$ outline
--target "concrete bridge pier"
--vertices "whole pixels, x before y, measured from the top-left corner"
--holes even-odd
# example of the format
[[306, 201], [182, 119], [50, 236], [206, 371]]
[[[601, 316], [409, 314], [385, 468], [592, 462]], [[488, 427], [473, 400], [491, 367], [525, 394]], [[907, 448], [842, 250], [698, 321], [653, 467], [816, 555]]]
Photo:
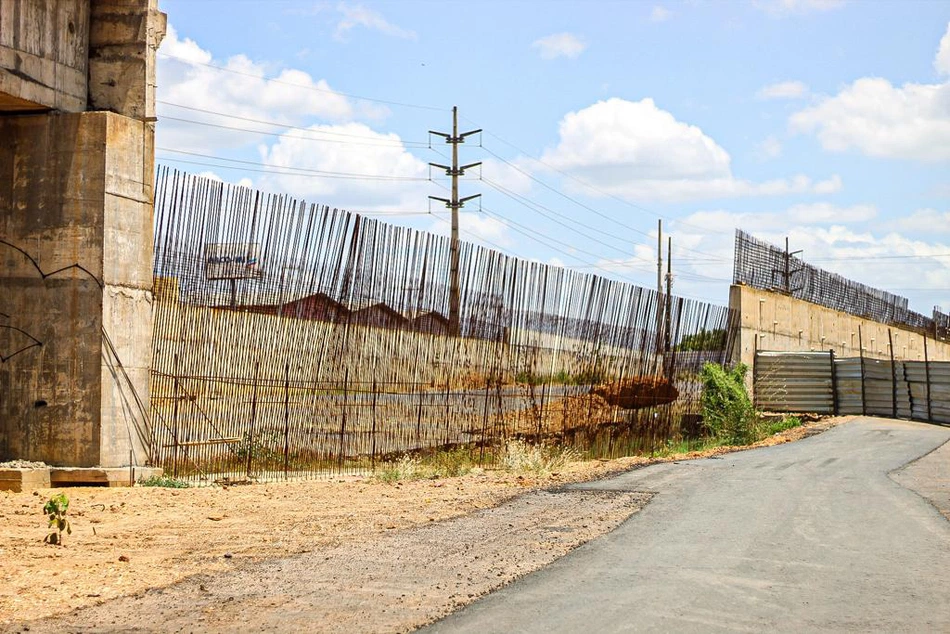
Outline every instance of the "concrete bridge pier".
[[0, 460], [21, 459], [74, 467], [146, 465], [149, 455], [148, 402], [151, 357], [155, 52], [165, 32], [165, 19], [155, 0], [0, 0], [0, 362]]

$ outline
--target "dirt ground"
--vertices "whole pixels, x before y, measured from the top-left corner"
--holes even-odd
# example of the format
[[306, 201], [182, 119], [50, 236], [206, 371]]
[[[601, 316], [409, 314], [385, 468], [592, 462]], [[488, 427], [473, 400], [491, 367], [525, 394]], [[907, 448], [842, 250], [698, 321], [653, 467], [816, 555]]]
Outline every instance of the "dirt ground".
[[[581, 501], [561, 502], [542, 492], [567, 483], [595, 479], [661, 460], [679, 460], [729, 451], [721, 448], [700, 454], [651, 459], [641, 457], [570, 463], [557, 473], [542, 476], [478, 470], [460, 478], [402, 481], [390, 485], [369, 478], [349, 477], [320, 481], [243, 486], [178, 489], [146, 488], [71, 488], [63, 490], [69, 495], [72, 532], [61, 547], [42, 543], [47, 532], [42, 507], [52, 490], [29, 493], [0, 492], [0, 631], [17, 631], [18, 625], [124, 597], [140, 597], [149, 589], [168, 588], [185, 579], [211, 579], [297, 555], [361, 550], [390, 543], [396, 534], [467, 515], [486, 512], [516, 497], [535, 509], [520, 516], [524, 531], [496, 546], [482, 560], [483, 571], [468, 570], [441, 593], [420, 596], [407, 623], [420, 624], [468, 602], [491, 589], [538, 568], [576, 546], [610, 530], [646, 503], [648, 497], [610, 502], [592, 500], [586, 508]], [[817, 433], [850, 418], [843, 417], [806, 424], [763, 441], [757, 445], [784, 443]], [[364, 581], [348, 579], [345, 565], [334, 569], [334, 585], [358, 588]], [[465, 549], [461, 536], [454, 548]], [[531, 555], [535, 551], [547, 551], [545, 556]], [[571, 534], [563, 540], [553, 533]]]

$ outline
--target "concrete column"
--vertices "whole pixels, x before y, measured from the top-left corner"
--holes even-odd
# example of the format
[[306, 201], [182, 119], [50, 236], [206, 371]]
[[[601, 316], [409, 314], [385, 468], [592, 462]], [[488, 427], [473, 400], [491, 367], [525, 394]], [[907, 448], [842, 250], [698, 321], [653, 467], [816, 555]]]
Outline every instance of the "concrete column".
[[165, 32], [165, 16], [157, 10], [157, 0], [2, 0], [0, 7], [0, 236], [0, 372], [0, 460], [15, 458], [44, 461], [52, 465], [116, 467], [147, 462], [152, 283], [155, 51]]
[[[0, 138], [10, 141], [0, 146], [0, 238], [10, 244], [0, 245], [0, 311], [6, 316], [1, 323], [14, 327], [0, 329], [0, 355], [13, 356], [0, 365], [0, 459], [15, 457], [71, 466], [116, 466], [128, 464], [130, 448], [138, 465], [147, 459], [145, 416], [136, 401], [147, 405], [151, 331], [151, 172], [143, 173], [144, 138], [152, 132], [145, 123], [110, 113], [75, 113], [0, 118]], [[41, 343], [14, 356], [34, 339]]]

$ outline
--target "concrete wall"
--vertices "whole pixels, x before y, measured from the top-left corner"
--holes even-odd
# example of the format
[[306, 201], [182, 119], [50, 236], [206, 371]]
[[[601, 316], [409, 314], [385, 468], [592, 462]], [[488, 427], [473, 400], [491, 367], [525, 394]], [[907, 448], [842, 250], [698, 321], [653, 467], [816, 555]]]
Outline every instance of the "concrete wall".
[[155, 110], [156, 61], [154, 53], [165, 34], [166, 16], [158, 11], [156, 0], [92, 0], [89, 34], [89, 67], [88, 106], [90, 110], [107, 110], [138, 119], [154, 120]]
[[23, 111], [53, 109], [69, 112], [79, 112], [86, 109], [87, 99], [88, 51], [90, 7], [90, 0], [1, 0], [0, 5], [0, 111]]
[[[165, 31], [165, 16], [157, 10], [157, 0], [0, 0], [0, 185], [0, 241], [0, 296], [0, 439], [0, 460], [15, 458], [39, 460], [55, 465], [112, 467], [148, 461], [147, 417], [151, 339], [155, 51]], [[42, 344], [14, 354], [35, 341]], [[45, 115], [22, 113], [46, 109]]]
[[[890, 359], [888, 331], [892, 334], [895, 358], [906, 360], [924, 360], [924, 336], [916, 332], [868, 320], [780, 294], [735, 284], [730, 290], [730, 308], [737, 311], [740, 319], [740, 331], [733, 357], [751, 367], [755, 348], [755, 339], [758, 334], [758, 349], [773, 351], [804, 351], [833, 349], [838, 357], [860, 356], [859, 333], [866, 357]], [[935, 342], [932, 336], [927, 338], [927, 352], [930, 360], [950, 360], [950, 344]]]
[[[0, 354], [8, 355], [19, 348], [23, 330], [43, 343], [0, 364], [0, 459], [9, 456], [75, 466], [128, 464], [130, 447], [144, 459], [145, 449], [138, 440], [129, 446], [130, 431], [145, 424], [140, 411], [130, 405], [132, 388], [147, 401], [151, 324], [151, 256], [141, 245], [151, 243], [151, 171], [143, 172], [144, 136], [150, 133], [145, 123], [109, 113], [80, 113], [0, 118], [0, 138], [10, 141], [0, 146], [0, 238], [26, 252], [0, 244], [0, 273], [3, 292], [0, 307], [7, 324], [17, 327], [0, 332]], [[85, 270], [69, 268], [43, 279], [44, 274], [78, 264]]]
[[155, 62], [154, 52], [164, 35], [166, 24], [165, 16], [157, 10], [157, 0], [3, 0], [0, 4], [0, 112], [56, 110], [64, 112], [81, 112], [87, 110], [108, 110], [134, 118], [145, 119], [154, 118]]

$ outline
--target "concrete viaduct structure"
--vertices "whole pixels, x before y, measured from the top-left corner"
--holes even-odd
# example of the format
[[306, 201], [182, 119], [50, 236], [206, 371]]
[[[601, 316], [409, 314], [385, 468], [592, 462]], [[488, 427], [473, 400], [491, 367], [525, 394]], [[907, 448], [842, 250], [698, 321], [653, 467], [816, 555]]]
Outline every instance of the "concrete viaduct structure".
[[[732, 356], [733, 362], [743, 362], [751, 368], [757, 343], [759, 350], [796, 352], [803, 351], [827, 351], [833, 349], [838, 357], [857, 357], [863, 355], [868, 358], [890, 359], [892, 340], [895, 358], [899, 360], [924, 360], [924, 334], [900, 326], [884, 324], [798, 299], [784, 294], [740, 285], [733, 285], [730, 290], [730, 308], [736, 312], [738, 334]], [[950, 344], [944, 341], [937, 341], [932, 333], [927, 339], [927, 358], [932, 361], [950, 361]]]
[[164, 35], [166, 21], [155, 0], [0, 0], [0, 361], [0, 461], [14, 458], [42, 461], [52, 465], [116, 467], [146, 462], [149, 367], [151, 359], [155, 52]]

